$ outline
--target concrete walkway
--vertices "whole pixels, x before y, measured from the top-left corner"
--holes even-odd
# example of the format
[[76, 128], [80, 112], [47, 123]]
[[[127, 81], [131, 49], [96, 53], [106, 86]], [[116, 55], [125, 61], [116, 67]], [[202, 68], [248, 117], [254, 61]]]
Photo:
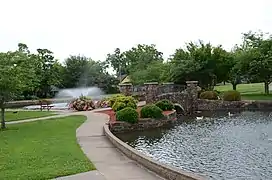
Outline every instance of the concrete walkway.
[[144, 168], [140, 167], [136, 162], [128, 158], [115, 148], [108, 140], [105, 136], [103, 130], [103, 125], [108, 122], [108, 116], [104, 114], [99, 114], [91, 112], [83, 112], [81, 113], [87, 116], [87, 121], [78, 128], [76, 133], [77, 139], [83, 151], [86, 155], [93, 163], [97, 169], [97, 170], [70, 176], [58, 178], [58, 179], [69, 180], [77, 180], [75, 179], [84, 180], [134, 180], [158, 180], [162, 179], [153, 173]]
[[83, 151], [90, 160], [95, 166], [97, 170], [87, 172], [69, 176], [57, 178], [55, 179], [60, 180], [162, 180], [164, 179], [151, 172], [143, 167], [141, 167], [134, 161], [128, 158], [116, 148], [109, 141], [104, 134], [103, 129], [104, 124], [108, 122], [108, 116], [104, 114], [97, 113], [85, 111], [86, 112], [69, 112], [63, 114], [45, 117], [25, 120], [9, 122], [6, 124], [13, 124], [29, 122], [44, 120], [48, 120], [62, 117], [66, 117], [72, 115], [85, 115], [88, 119], [77, 129], [76, 134], [77, 140]]

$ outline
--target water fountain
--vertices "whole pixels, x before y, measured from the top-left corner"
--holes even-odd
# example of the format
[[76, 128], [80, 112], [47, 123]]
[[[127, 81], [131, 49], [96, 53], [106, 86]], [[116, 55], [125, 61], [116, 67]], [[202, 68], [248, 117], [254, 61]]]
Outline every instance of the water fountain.
[[[81, 87], [77, 88], [63, 89], [58, 92], [53, 101], [55, 101], [55, 103], [51, 104], [53, 106], [52, 109], [64, 110], [68, 109], [69, 103], [73, 99], [77, 98], [81, 96], [85, 96], [89, 97], [93, 100], [99, 100], [103, 98], [104, 97], [104, 93], [100, 88], [96, 87]], [[25, 109], [40, 109], [40, 106], [38, 105], [34, 105], [32, 106], [27, 106], [23, 108]]]

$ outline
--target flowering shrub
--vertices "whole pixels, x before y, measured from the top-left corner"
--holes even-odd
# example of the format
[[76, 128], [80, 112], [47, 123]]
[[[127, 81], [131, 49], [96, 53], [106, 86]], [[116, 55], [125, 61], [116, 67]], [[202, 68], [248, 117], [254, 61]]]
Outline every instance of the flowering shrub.
[[72, 109], [74, 109], [78, 111], [85, 111], [95, 109], [95, 107], [93, 101], [91, 99], [84, 96], [80, 96], [80, 97], [72, 101], [69, 106]]

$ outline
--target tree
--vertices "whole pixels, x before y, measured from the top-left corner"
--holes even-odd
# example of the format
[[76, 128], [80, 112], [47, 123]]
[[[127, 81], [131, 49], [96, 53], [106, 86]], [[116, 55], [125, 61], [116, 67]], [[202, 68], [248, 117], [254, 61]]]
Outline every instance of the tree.
[[65, 60], [64, 67], [64, 78], [63, 83], [66, 88], [85, 87], [96, 86], [102, 89], [107, 92], [116, 92], [116, 86], [118, 82], [118, 80], [114, 77], [108, 74], [106, 70], [107, 66], [105, 62], [95, 61], [90, 58], [88, 58], [84, 56], [71, 56]]
[[54, 53], [47, 49], [37, 49], [38, 54], [36, 55], [32, 55], [34, 56], [32, 57], [37, 59], [36, 74], [39, 78], [39, 86], [38, 88], [39, 96], [44, 97], [48, 97], [48, 94], [50, 94], [52, 85], [59, 85], [60, 83], [59, 75], [57, 73], [59, 72], [55, 70], [59, 65], [58, 61], [54, 58], [53, 54]]
[[129, 50], [125, 52], [124, 53], [125, 63], [126, 61], [128, 65], [127, 66], [128, 72], [131, 73], [139, 70], [146, 69], [150, 63], [155, 62], [163, 62], [163, 53], [157, 50], [155, 45], [154, 44], [150, 45], [146, 45], [144, 44], [142, 45], [140, 44], [136, 46], [138, 47], [133, 47]]
[[244, 73], [251, 77], [251, 79], [256, 79], [260, 81], [260, 82], [264, 82], [265, 88], [265, 93], [269, 95], [269, 85], [272, 81], [272, 35], [268, 35], [265, 39], [265, 34], [261, 32], [249, 32], [244, 34], [243, 38], [244, 40], [242, 47], [244, 51], [244, 53], [248, 55], [242, 59], [241, 60], [241, 69], [242, 67]]
[[146, 82], [166, 82], [170, 80], [169, 74], [170, 68], [170, 64], [168, 63], [161, 62], [157, 61], [159, 62], [153, 62], [149, 63], [146, 69], [140, 69], [136, 71], [131, 73], [130, 75], [131, 81], [132, 79], [133, 84], [143, 84]]
[[163, 56], [162, 58], [163, 53], [158, 51], [156, 48], [156, 46], [152, 44], [152, 45], [139, 44], [135, 47], [133, 47], [129, 50], [122, 53], [121, 52], [119, 48], [116, 49], [113, 54], [108, 54], [107, 57], [106, 61], [108, 65], [110, 65], [116, 72], [116, 74], [120, 79], [122, 74], [129, 74], [139, 71], [137, 70], [142, 70], [146, 69], [149, 64], [156, 61], [163, 62]]
[[106, 61], [107, 65], [111, 66], [116, 73], [120, 80], [121, 82], [121, 76], [129, 73], [128, 68], [129, 63], [125, 57], [124, 53], [121, 53], [120, 49], [118, 48], [116, 48], [113, 54], [107, 54], [107, 58]]
[[[193, 42], [188, 43], [185, 49], [177, 49], [175, 53], [171, 58], [170, 61], [172, 64], [172, 68], [171, 75], [174, 82], [179, 83], [184, 83], [188, 80], [198, 80], [201, 87], [205, 89], [212, 89], [216, 83], [219, 78], [220, 81], [224, 79], [222, 74], [227, 72], [229, 67], [225, 62], [229, 58], [227, 52], [220, 46], [214, 47], [209, 43], [206, 44], [200, 40], [199, 43], [191, 43]], [[225, 68], [223, 72], [220, 71], [224, 68]]]
[[35, 73], [33, 65], [29, 63], [28, 58], [26, 54], [21, 52], [22, 51], [18, 51], [14, 52], [0, 53], [0, 72], [1, 76], [0, 77], [0, 97], [1, 119], [1, 127], [3, 130], [6, 126], [5, 125], [5, 103], [11, 100], [22, 91], [27, 90], [32, 87], [33, 76], [34, 77], [35, 77]]

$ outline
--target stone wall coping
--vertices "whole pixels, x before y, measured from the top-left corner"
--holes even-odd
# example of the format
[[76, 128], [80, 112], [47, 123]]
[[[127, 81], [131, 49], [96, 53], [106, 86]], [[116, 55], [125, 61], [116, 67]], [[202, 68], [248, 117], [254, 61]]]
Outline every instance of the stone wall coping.
[[185, 171], [180, 169], [163, 164], [159, 163], [151, 158], [146, 156], [122, 141], [114, 135], [113, 135], [109, 129], [108, 125], [105, 124], [103, 128], [106, 136], [113, 144], [113, 145], [126, 155], [128, 157], [134, 160], [141, 165], [156, 173], [162, 177], [167, 179], [170, 180], [202, 180], [207, 179], [207, 178], [191, 173]]
[[147, 82], [149, 83], [144, 83], [144, 85], [158, 85], [160, 83], [156, 82]]
[[163, 83], [163, 85], [173, 85], [175, 83], [171, 82], [165, 82], [167, 83]]
[[132, 83], [125, 83], [123, 84], [119, 84], [119, 86], [132, 86]]
[[199, 82], [197, 81], [186, 81], [187, 84], [197, 84]]

